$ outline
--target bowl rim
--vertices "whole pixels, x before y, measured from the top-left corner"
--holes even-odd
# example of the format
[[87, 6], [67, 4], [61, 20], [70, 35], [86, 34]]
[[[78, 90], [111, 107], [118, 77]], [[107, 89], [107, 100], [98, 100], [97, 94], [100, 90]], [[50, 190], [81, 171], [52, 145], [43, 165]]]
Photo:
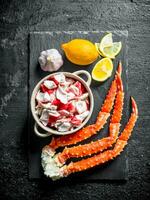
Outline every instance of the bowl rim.
[[[94, 101], [93, 94], [90, 88], [90, 85], [82, 78], [80, 76], [70, 72], [57, 72], [48, 75], [41, 79], [35, 86], [32, 92], [31, 97], [30, 104], [31, 108], [31, 112], [33, 117], [35, 121], [38, 125], [41, 128], [47, 132], [51, 134], [58, 135], [66, 135], [71, 134], [78, 131], [85, 126], [85, 125], [89, 120], [93, 112], [94, 105]], [[90, 103], [89, 115], [86, 118], [80, 126], [70, 131], [62, 132], [60, 132], [49, 127], [43, 125], [40, 121], [38, 117], [35, 112], [35, 108], [36, 102], [35, 97], [36, 99], [36, 95], [40, 87], [41, 83], [46, 80], [50, 77], [61, 73], [62, 73], [67, 77], [73, 78], [74, 79], [82, 83], [86, 89], [89, 95]]]

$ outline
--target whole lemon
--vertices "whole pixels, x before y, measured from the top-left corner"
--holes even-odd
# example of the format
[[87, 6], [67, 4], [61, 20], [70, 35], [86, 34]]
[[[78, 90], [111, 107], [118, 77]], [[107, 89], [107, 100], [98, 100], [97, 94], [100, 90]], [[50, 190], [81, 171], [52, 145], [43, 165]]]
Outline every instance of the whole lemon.
[[62, 44], [62, 48], [64, 51], [68, 60], [75, 64], [80, 65], [87, 65], [92, 63], [97, 59], [99, 54], [98, 53], [94, 44], [88, 40], [82, 39], [74, 39], [70, 41], [70, 42]]

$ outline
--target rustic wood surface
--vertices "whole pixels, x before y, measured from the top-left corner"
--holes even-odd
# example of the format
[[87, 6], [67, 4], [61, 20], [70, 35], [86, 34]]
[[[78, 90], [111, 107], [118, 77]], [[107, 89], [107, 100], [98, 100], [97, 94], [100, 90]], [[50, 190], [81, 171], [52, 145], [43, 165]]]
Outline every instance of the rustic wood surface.
[[[94, 200], [101, 199], [144, 199], [149, 199], [150, 195], [149, 189], [150, 185], [150, 124], [149, 120], [150, 116], [150, 78], [150, 58], [149, 54], [150, 50], [150, 0], [108, 0], [107, 3], [103, 0], [74, 0], [55, 0], [51, 1], [43, 0], [32, 1], [16, 0], [1, 0], [0, 11], [0, 94], [1, 98], [0, 103], [0, 126], [1, 130], [0, 135], [0, 189], [1, 199], [49, 199], [53, 200], [70, 199], [90, 199]], [[128, 58], [129, 74], [128, 78], [130, 93], [137, 100], [140, 116], [132, 137], [128, 145], [129, 171], [129, 180], [124, 183], [109, 182], [97, 183], [88, 183], [72, 184], [68, 183], [60, 185], [54, 185], [50, 187], [48, 181], [29, 181], [28, 176], [27, 139], [27, 112], [28, 106], [27, 102], [28, 62], [28, 35], [30, 31], [93, 30], [115, 30], [117, 29], [129, 31], [128, 42], [129, 49], [128, 52]]]

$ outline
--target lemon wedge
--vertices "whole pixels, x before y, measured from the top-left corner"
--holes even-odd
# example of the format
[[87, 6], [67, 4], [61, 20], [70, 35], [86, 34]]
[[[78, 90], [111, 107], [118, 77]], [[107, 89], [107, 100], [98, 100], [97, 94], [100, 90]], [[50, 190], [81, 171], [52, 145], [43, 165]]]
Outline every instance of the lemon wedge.
[[101, 39], [99, 48], [102, 53], [103, 49], [107, 47], [111, 47], [113, 44], [112, 33], [109, 33], [107, 34]]
[[99, 48], [100, 44], [99, 43], [95, 43], [95, 45], [96, 49], [100, 56], [104, 57], [104, 56], [100, 50]]
[[113, 59], [114, 59], [116, 55], [118, 55], [121, 50], [122, 46], [122, 43], [120, 42], [113, 42], [112, 35], [112, 33], [109, 33], [107, 34], [102, 38], [100, 43], [95, 43], [95, 48], [96, 46], [97, 51], [99, 54], [100, 55], [103, 57], [107, 57]]
[[100, 82], [104, 81], [110, 77], [112, 73], [113, 69], [113, 64], [111, 59], [109, 58], [104, 58], [102, 59], [98, 62], [97, 62], [92, 71], [92, 78], [97, 81], [101, 81]]
[[104, 47], [101, 51], [101, 52], [104, 56], [105, 57], [111, 58], [114, 59], [116, 55], [118, 55], [122, 47], [122, 43], [120, 42], [114, 42], [112, 46], [110, 47]]

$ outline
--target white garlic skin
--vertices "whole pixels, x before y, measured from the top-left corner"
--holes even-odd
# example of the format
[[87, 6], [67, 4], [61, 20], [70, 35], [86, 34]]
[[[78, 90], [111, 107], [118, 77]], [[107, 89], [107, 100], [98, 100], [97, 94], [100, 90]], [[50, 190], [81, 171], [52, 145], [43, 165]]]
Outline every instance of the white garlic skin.
[[58, 51], [57, 49], [49, 49], [44, 51], [43, 51], [40, 53], [39, 60], [40, 65], [42, 70], [52, 72], [57, 71], [63, 64], [63, 60], [61, 55]]

